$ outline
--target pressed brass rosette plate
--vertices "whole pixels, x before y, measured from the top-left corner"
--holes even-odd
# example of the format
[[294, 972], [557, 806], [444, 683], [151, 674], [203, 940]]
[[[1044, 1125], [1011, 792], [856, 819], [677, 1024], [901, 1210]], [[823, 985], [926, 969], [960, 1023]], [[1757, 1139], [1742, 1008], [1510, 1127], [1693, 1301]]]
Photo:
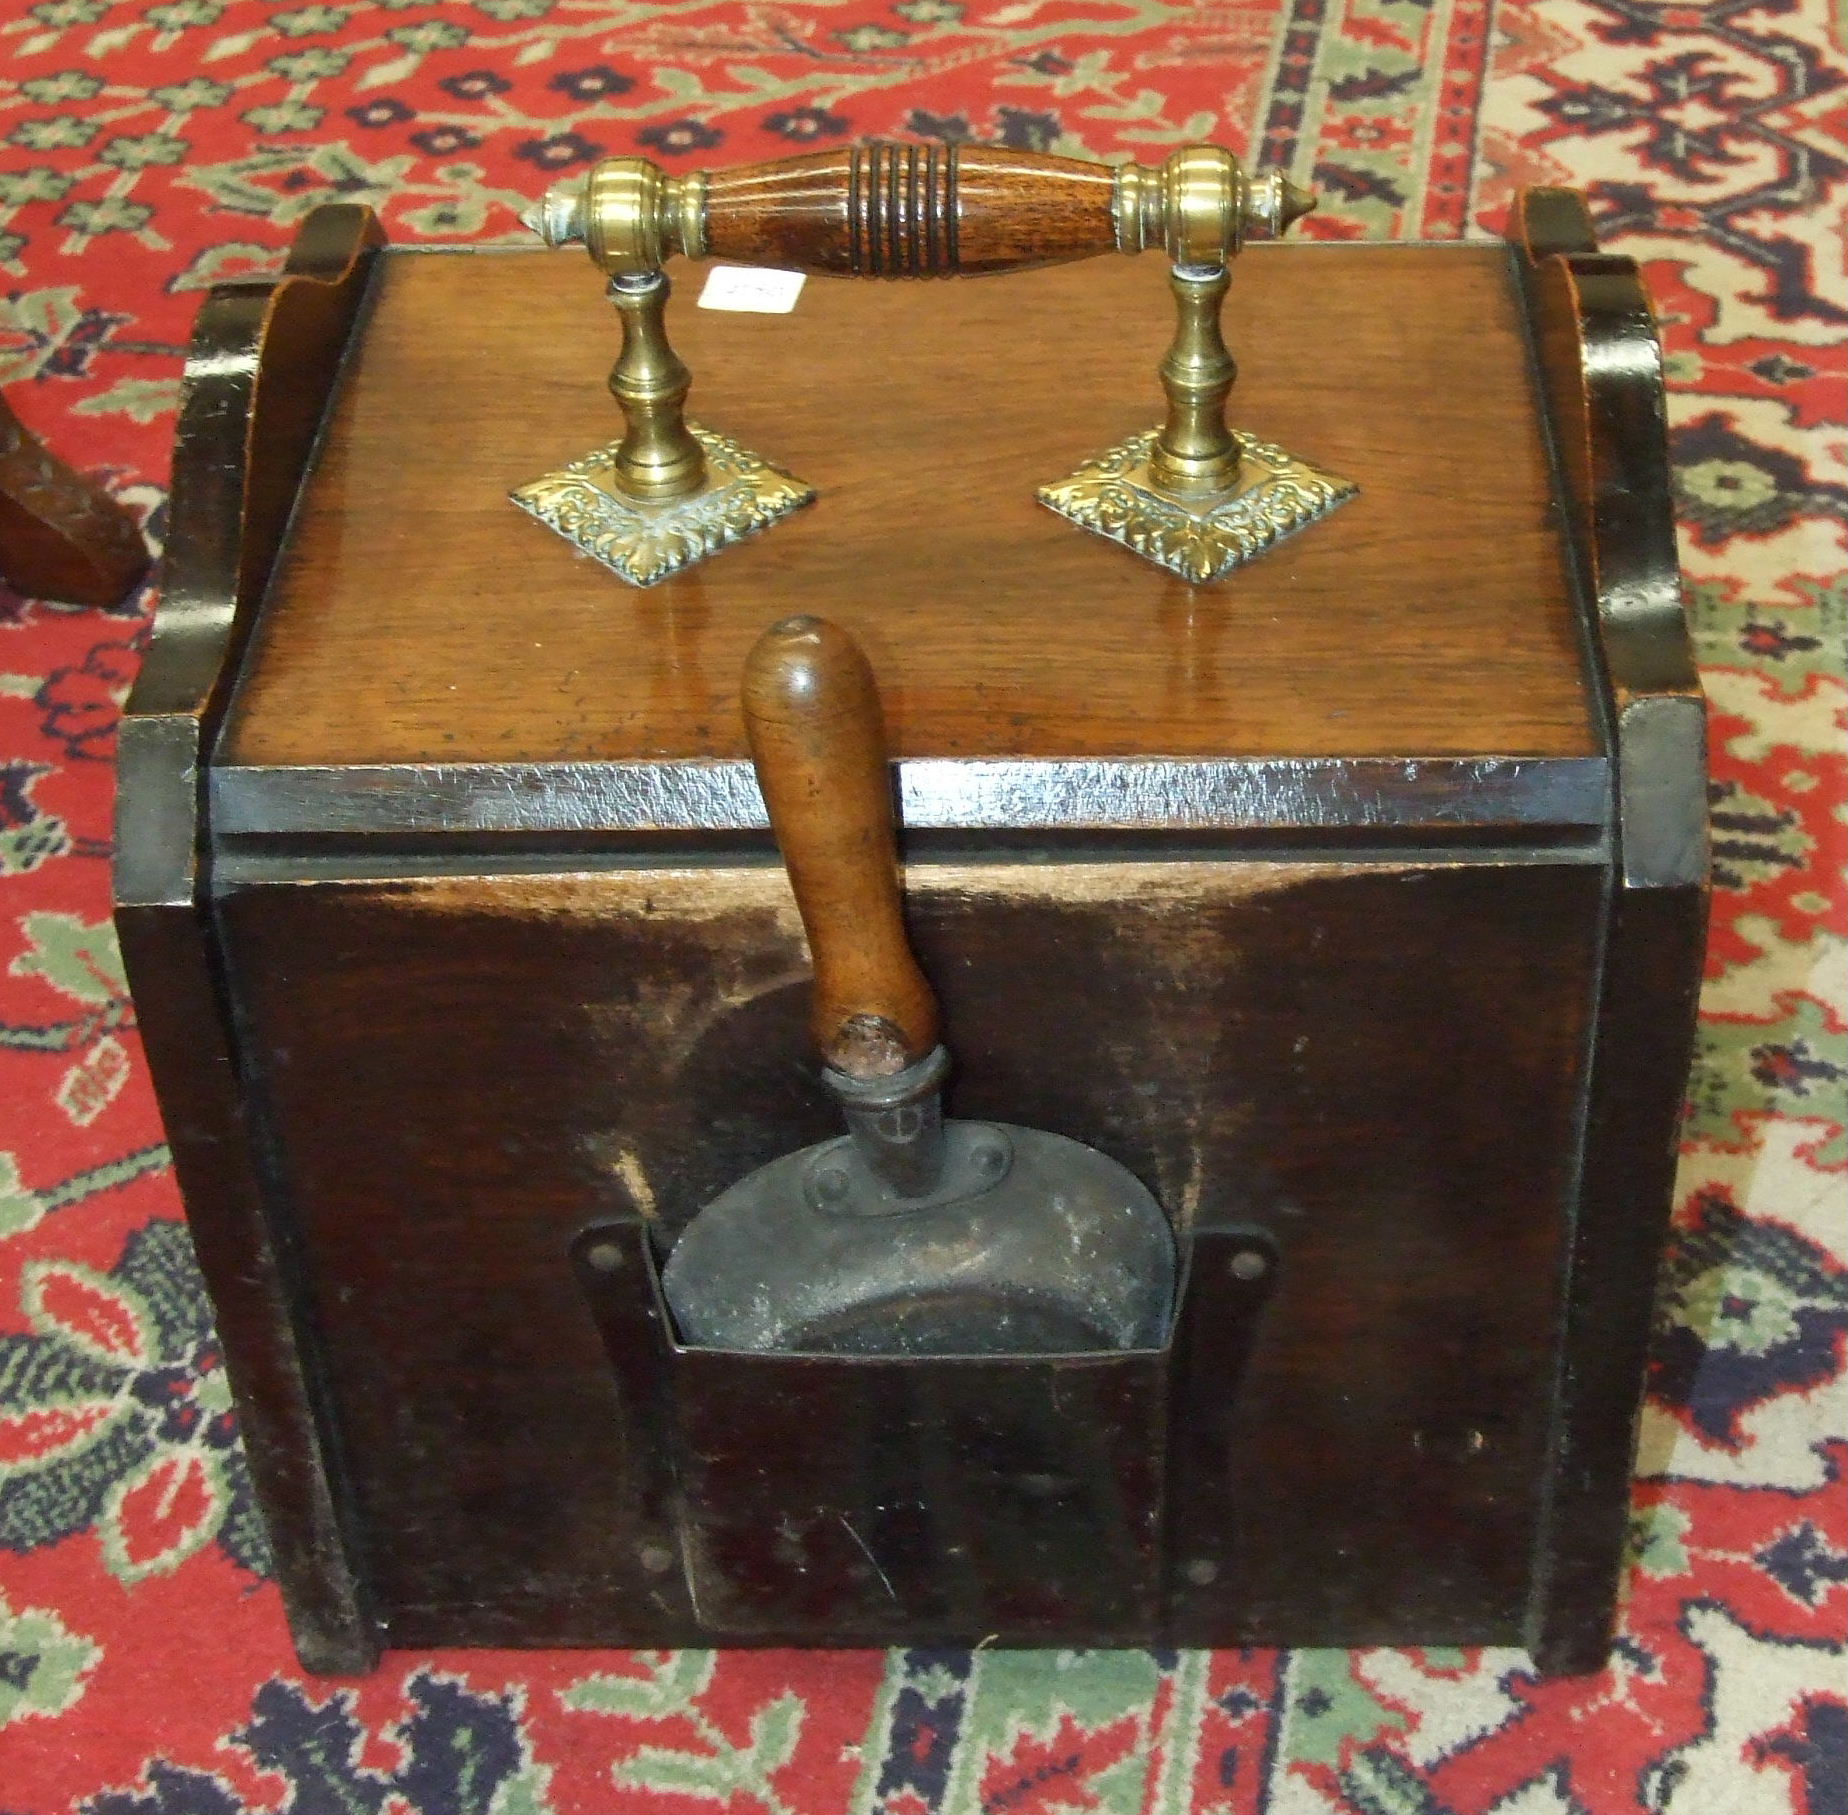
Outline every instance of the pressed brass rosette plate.
[[722, 548], [759, 532], [815, 499], [814, 490], [717, 432], [687, 424], [705, 454], [706, 478], [698, 490], [678, 498], [647, 502], [624, 493], [616, 478], [615, 442], [510, 492], [510, 500], [632, 585], [651, 586]]
[[1154, 486], [1149, 461], [1159, 431], [1149, 430], [1113, 446], [1064, 479], [1039, 489], [1038, 498], [1057, 513], [1196, 584], [1211, 582], [1336, 509], [1359, 488], [1243, 431], [1232, 431], [1241, 455], [1236, 479], [1229, 489], [1204, 495], [1196, 502]]

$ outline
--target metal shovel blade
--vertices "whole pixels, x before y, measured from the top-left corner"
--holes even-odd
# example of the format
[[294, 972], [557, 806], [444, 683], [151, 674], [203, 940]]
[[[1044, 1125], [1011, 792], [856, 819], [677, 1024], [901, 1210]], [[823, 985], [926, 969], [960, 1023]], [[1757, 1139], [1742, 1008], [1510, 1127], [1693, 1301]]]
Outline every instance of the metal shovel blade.
[[943, 1182], [926, 1198], [899, 1198], [883, 1183], [848, 1136], [772, 1160], [727, 1190], [689, 1224], [663, 1270], [663, 1288], [685, 1344], [731, 1350], [896, 1355], [1054, 1354], [1158, 1347], [1165, 1338], [1174, 1287], [1174, 1243], [1167, 1221], [1147, 1189], [1117, 1162], [1058, 1134], [995, 1123], [948, 1121]]

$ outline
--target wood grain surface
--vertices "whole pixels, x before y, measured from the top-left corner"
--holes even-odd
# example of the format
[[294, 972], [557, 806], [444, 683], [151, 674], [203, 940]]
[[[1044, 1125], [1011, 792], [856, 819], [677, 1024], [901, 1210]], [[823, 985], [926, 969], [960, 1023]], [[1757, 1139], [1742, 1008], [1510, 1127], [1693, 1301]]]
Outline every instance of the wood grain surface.
[[1038, 506], [1033, 488], [1160, 416], [1155, 367], [1172, 329], [1164, 260], [1149, 257], [921, 287], [812, 280], [789, 317], [730, 315], [693, 306], [699, 272], [684, 271], [672, 331], [695, 376], [691, 411], [820, 488], [818, 504], [758, 539], [640, 594], [504, 501], [507, 490], [616, 436], [621, 425], [603, 387], [617, 326], [581, 259], [541, 253], [394, 254], [264, 617], [218, 760], [263, 765], [743, 758], [737, 687], [745, 653], [766, 624], [799, 608], [830, 616], [860, 640], [878, 672], [896, 757], [1593, 755], [1598, 751], [1506, 248], [1254, 246], [1238, 262], [1226, 323], [1242, 368], [1233, 421], [1359, 482], [1360, 497], [1218, 586], [1195, 589]]

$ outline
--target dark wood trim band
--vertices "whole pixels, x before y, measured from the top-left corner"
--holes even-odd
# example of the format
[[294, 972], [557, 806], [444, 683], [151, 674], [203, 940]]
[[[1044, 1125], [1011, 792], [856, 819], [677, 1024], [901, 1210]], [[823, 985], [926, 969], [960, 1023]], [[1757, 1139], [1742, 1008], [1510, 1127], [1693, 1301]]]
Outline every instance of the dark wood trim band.
[[116, 923], [197, 1255], [213, 1298], [252, 1475], [267, 1518], [277, 1571], [298, 1652], [308, 1668], [341, 1673], [370, 1669], [379, 1647], [316, 1385], [311, 1339], [291, 1285], [288, 1246], [261, 1177], [263, 1142], [246, 1100], [210, 916], [205, 776], [227, 696], [363, 300], [382, 233], [369, 209], [341, 204], [310, 214], [277, 282], [214, 288], [198, 315], [178, 424], [167, 558], [151, 647], [123, 719], [117, 816]]
[[[1432, 759], [1090, 760], [1058, 761], [925, 759], [897, 764], [903, 824], [909, 831], [1277, 831], [1362, 827], [1411, 836], [1453, 827], [1603, 830], [1610, 815], [1609, 769], [1603, 758], [1448, 757]], [[211, 783], [213, 823], [218, 836], [340, 834], [358, 837], [759, 831], [769, 825], [755, 778], [746, 761], [631, 763], [584, 762], [214, 769]]]
[[1555, 442], [1616, 762], [1616, 847], [1586, 1102], [1581, 1179], [1562, 1286], [1563, 1320], [1547, 1500], [1536, 1556], [1527, 1641], [1544, 1671], [1595, 1671], [1607, 1660], [1618, 1593], [1656, 1272], [1672, 1205], [1680, 1119], [1693, 1045], [1707, 906], [1705, 710], [1682, 607], [1669, 476], [1663, 367], [1647, 291], [1632, 260], [1599, 254], [1582, 195], [1546, 188], [1523, 193], [1513, 225], [1544, 401]]

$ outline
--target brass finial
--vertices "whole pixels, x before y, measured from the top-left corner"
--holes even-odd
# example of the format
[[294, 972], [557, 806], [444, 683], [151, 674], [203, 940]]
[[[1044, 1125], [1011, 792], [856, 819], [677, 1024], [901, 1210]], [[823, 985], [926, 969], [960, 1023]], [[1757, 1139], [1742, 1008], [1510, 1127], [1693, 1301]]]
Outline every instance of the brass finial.
[[583, 244], [592, 261], [612, 277], [639, 276], [659, 269], [672, 254], [698, 258], [704, 255], [705, 174], [698, 171], [676, 177], [643, 157], [620, 157], [602, 160], [584, 174], [559, 181], [522, 220], [551, 248]]
[[1177, 266], [1222, 266], [1239, 252], [1247, 236], [1254, 231], [1275, 237], [1316, 206], [1316, 197], [1274, 171], [1250, 178], [1234, 154], [1218, 146], [1202, 145], [1177, 149], [1159, 168], [1125, 164], [1115, 174], [1113, 217], [1118, 250], [1131, 254], [1159, 247]]

